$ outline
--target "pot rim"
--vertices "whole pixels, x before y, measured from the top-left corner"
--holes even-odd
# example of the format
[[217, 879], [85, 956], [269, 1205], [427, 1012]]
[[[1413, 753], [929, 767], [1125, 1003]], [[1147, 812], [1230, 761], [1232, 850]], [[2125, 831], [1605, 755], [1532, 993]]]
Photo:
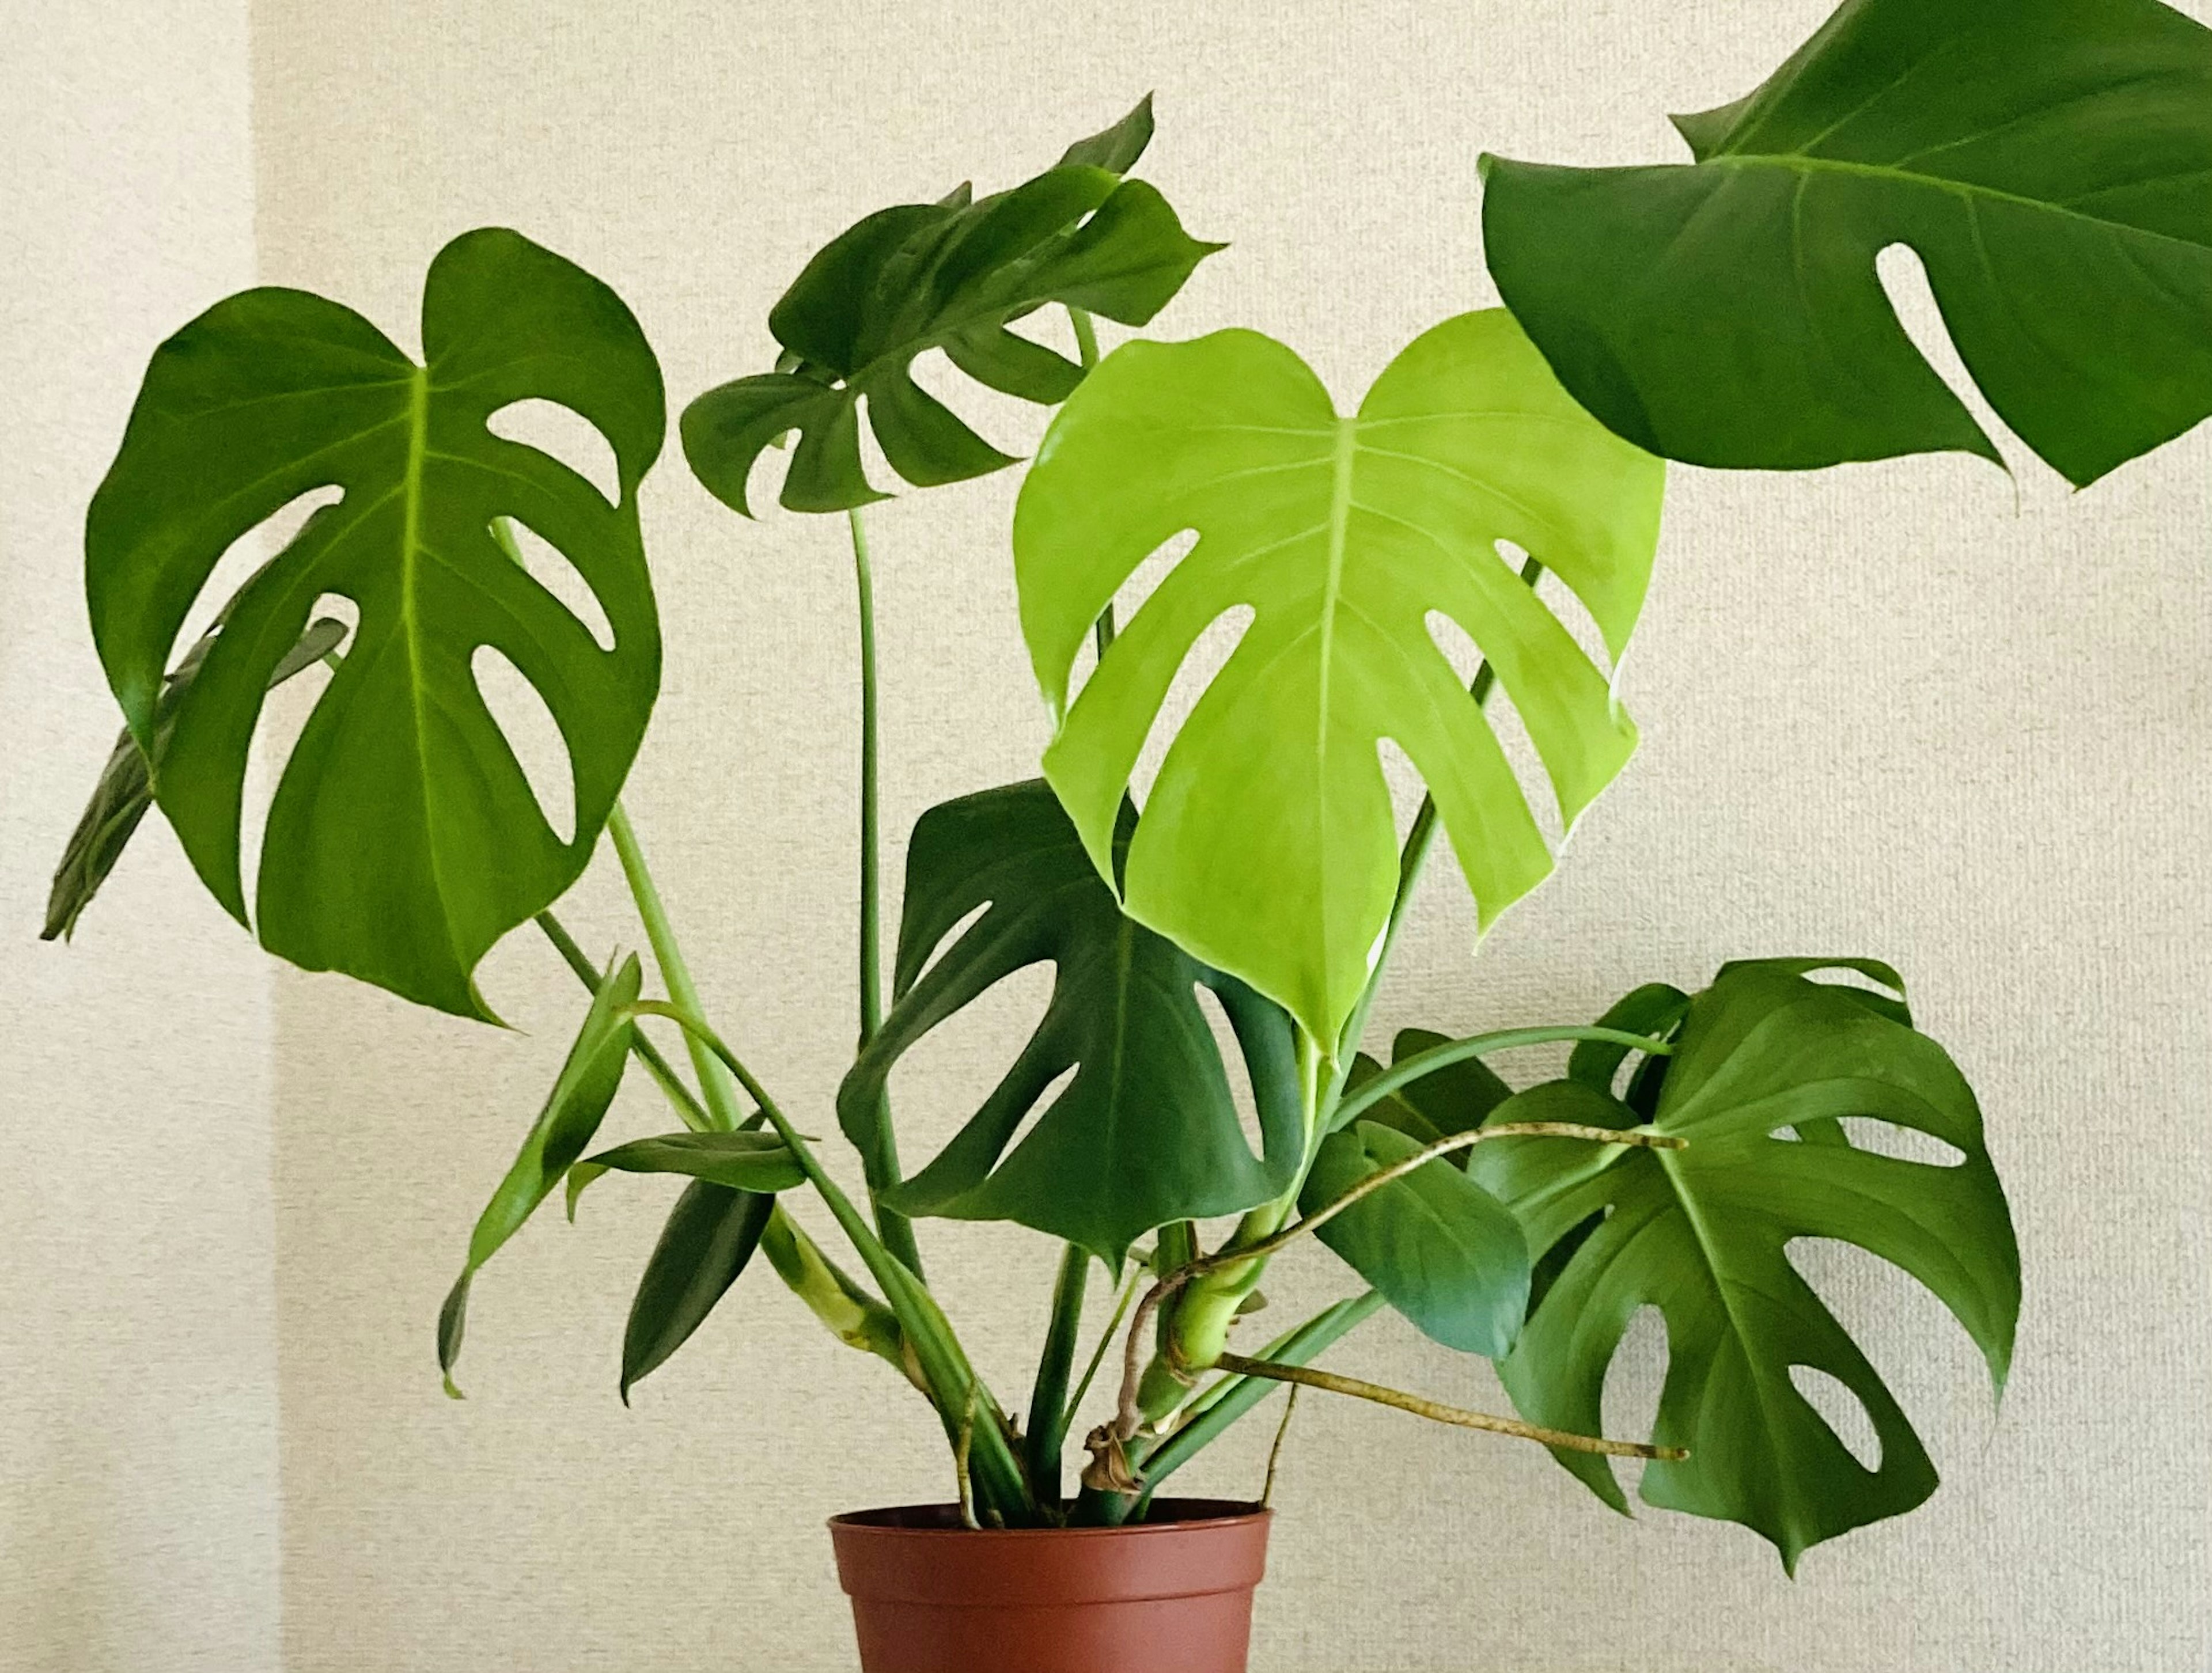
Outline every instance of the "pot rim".
[[1015, 1541], [1039, 1538], [1109, 1537], [1170, 1535], [1212, 1528], [1270, 1523], [1275, 1514], [1270, 1507], [1253, 1502], [1228, 1500], [1171, 1498], [1156, 1500], [1157, 1508], [1205, 1506], [1206, 1513], [1112, 1527], [967, 1528], [956, 1525], [914, 1525], [885, 1519], [910, 1513], [947, 1513], [957, 1517], [957, 1506], [942, 1503], [879, 1506], [837, 1514], [828, 1518], [827, 1524], [832, 1531], [910, 1538], [945, 1538]]

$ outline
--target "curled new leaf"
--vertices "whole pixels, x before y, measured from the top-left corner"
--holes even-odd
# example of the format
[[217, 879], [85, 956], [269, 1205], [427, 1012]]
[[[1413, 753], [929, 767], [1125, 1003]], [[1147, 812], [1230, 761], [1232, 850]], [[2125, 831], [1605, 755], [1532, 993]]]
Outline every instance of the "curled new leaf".
[[[1243, 607], [1251, 621], [1173, 738], [1130, 844], [1123, 895], [1131, 915], [1285, 1006], [1316, 1040], [1334, 1042], [1363, 987], [1399, 881], [1398, 847], [1378, 746], [1394, 739], [1426, 780], [1486, 925], [1549, 874], [1552, 850], [1498, 738], [1432, 631], [1431, 616], [1456, 624], [1487, 658], [1547, 768], [1563, 819], [1570, 824], [1624, 766], [1636, 738], [1603, 670], [1517, 574], [1503, 542], [1540, 561], [1579, 597], [1617, 659], [1640, 611], [1656, 543], [1664, 468], [1576, 407], [1508, 314], [1494, 310], [1447, 320], [1404, 349], [1350, 417], [1290, 349], [1245, 330], [1170, 345], [1133, 341], [1106, 357], [1058, 415], [1021, 490], [1013, 533], [1024, 629], [1038, 681], [1060, 721], [1045, 767], [1103, 877], [1126, 789], [1180, 668], [1208, 627]], [[1147, 556], [1194, 528], [1200, 536], [1123, 627], [1070, 706], [1072, 673], [1096, 621]]]
[[[1297, 1059], [1289, 1018], [1240, 982], [1205, 966], [1122, 914], [1048, 785], [1032, 780], [973, 795], [933, 808], [917, 822], [909, 847], [892, 1009], [842, 1085], [837, 1102], [843, 1130], [866, 1154], [873, 1150], [887, 1078], [899, 1058], [924, 1036], [1016, 971], [1048, 960], [1056, 966], [1052, 997], [1036, 1031], [990, 1096], [935, 1159], [884, 1199], [902, 1213], [1012, 1221], [1081, 1245], [1116, 1269], [1136, 1237], [1169, 1221], [1240, 1212], [1282, 1195], [1295, 1181], [1304, 1142]], [[1201, 985], [1215, 995], [1233, 1030], [1255, 1098], [1265, 1154], [1255, 1158], [1244, 1137], [1218, 1044], [1195, 994]], [[1075, 1073], [1017, 1143], [1013, 1136], [1045, 1094], [1071, 1068]], [[940, 943], [980, 906], [987, 909], [939, 954]]]
[[683, 414], [684, 452], [700, 482], [725, 503], [749, 515], [746, 478], [763, 450], [792, 431], [800, 435], [780, 497], [788, 510], [844, 511], [882, 497], [867, 482], [859, 446], [861, 403], [887, 460], [904, 480], [920, 488], [971, 478], [1012, 463], [914, 380], [911, 364], [926, 351], [940, 349], [955, 367], [986, 386], [1042, 404], [1063, 400], [1084, 375], [1076, 362], [1008, 328], [1046, 303], [1059, 302], [1133, 326], [1148, 323], [1214, 246], [1188, 238], [1168, 202], [1150, 184], [1121, 179], [1152, 133], [1149, 98], [1119, 124], [1072, 148], [1061, 164], [1012, 191], [970, 202], [964, 188], [939, 203], [897, 205], [864, 218], [817, 254], [773, 310], [769, 324], [785, 353], [778, 371], [740, 379], [700, 396]]
[[[637, 519], [635, 489], [660, 448], [665, 422], [660, 373], [634, 317], [614, 294], [580, 269], [511, 232], [487, 228], [456, 239], [432, 263], [423, 292], [421, 365], [351, 309], [296, 289], [256, 288], [216, 305], [155, 352], [118, 457], [90, 506], [86, 535], [88, 593], [100, 658], [140, 748], [161, 755], [155, 795], [202, 878], [235, 917], [247, 917], [240, 867], [241, 800], [253, 734], [270, 682], [326, 594], [352, 599], [359, 619], [349, 652], [317, 703], [278, 779], [262, 843], [255, 919], [264, 945], [307, 969], [337, 969], [458, 1015], [484, 1015], [471, 972], [493, 942], [556, 899], [580, 874], [642, 736], [658, 686], [661, 647]], [[241, 590], [161, 734], [165, 668], [177, 633], [217, 562], [234, 543], [302, 496], [335, 486], [343, 495]], [[486, 647], [505, 657], [542, 697], [568, 748], [576, 821], [570, 840], [555, 833], [477, 683], [472, 660]], [[567, 405], [601, 431], [616, 456], [618, 504], [550, 454], [495, 434], [489, 421], [503, 407], [536, 399]], [[574, 567], [602, 608], [614, 645], [603, 650], [585, 622], [503, 551], [492, 525], [504, 517], [532, 530]]]
[[776, 1207], [774, 1196], [695, 1179], [678, 1198], [641, 1276], [626, 1322], [619, 1391], [626, 1404], [630, 1387], [671, 1357], [699, 1327], [749, 1263]]
[[[1771, 1540], [1790, 1567], [1811, 1544], [1917, 1506], [1935, 1489], [1936, 1473], [1911, 1425], [1877, 1372], [1791, 1262], [1790, 1246], [1803, 1239], [1841, 1240], [1901, 1267], [1928, 1287], [1969, 1332], [2000, 1385], [2008, 1367], [2021, 1296], [2014, 1235], [1972, 1092], [1942, 1047], [1849, 989], [1808, 981], [1782, 961], [1732, 967], [1689, 1003], [1650, 1124], [1688, 1141], [1683, 1149], [1589, 1149], [1517, 1138], [1480, 1146], [1473, 1172], [1511, 1206], [1539, 1253], [1579, 1237], [1500, 1371], [1516, 1406], [1533, 1422], [1596, 1433], [1607, 1370], [1633, 1316], [1648, 1305], [1664, 1315], [1669, 1361], [1653, 1438], [1689, 1455], [1649, 1466], [1640, 1492], [1649, 1503], [1745, 1524]], [[1548, 1082], [1498, 1106], [1492, 1120], [1562, 1119], [1627, 1127], [1638, 1115], [1597, 1086], [1579, 1079]], [[1862, 1464], [1798, 1389], [1793, 1367], [1826, 1373], [1859, 1400], [1880, 1441], [1879, 1462]], [[1955, 1164], [1910, 1160], [1796, 1132], [1856, 1116], [1922, 1133], [1959, 1153]], [[1559, 1452], [1559, 1461], [1618, 1509], [1626, 1501], [1606, 1460]]]
[[459, 1397], [451, 1377], [464, 1337], [469, 1294], [475, 1274], [532, 1215], [591, 1143], [618, 1089], [631, 1048], [634, 1027], [629, 1008], [638, 998], [642, 980], [640, 962], [632, 954], [602, 979], [553, 1088], [516, 1157], [476, 1223], [463, 1270], [441, 1308], [438, 1325], [438, 1355], [448, 1393]]
[[593, 1179], [611, 1170], [638, 1173], [678, 1173], [740, 1191], [769, 1194], [794, 1188], [805, 1181], [805, 1171], [782, 1139], [772, 1132], [741, 1131], [682, 1131], [636, 1140], [588, 1158], [578, 1167]]
[[1993, 444], [1905, 335], [1878, 281], [1875, 259], [1887, 245], [1916, 251], [1964, 363], [1997, 414], [2037, 453], [2080, 486], [2197, 424], [2212, 408], [2212, 31], [2156, 0], [1850, 0], [1763, 87], [1729, 107], [1675, 120], [1697, 161], [1689, 165], [1589, 169], [1486, 161], [1486, 257], [1504, 298], [1574, 396], [1623, 436], [1665, 456], [1722, 467], [1801, 468], [1940, 449], [1997, 456]]

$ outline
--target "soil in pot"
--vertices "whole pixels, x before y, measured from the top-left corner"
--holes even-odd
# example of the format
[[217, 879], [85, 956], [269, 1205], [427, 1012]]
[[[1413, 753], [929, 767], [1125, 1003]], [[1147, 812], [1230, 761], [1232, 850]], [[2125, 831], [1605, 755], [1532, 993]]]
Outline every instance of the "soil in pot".
[[1245, 1673], [1253, 1592], [1263, 1574], [1270, 1512], [1244, 1503], [1203, 1500], [1163, 1500], [1153, 1504], [1146, 1524], [1115, 1529], [978, 1531], [963, 1529], [952, 1506], [895, 1507], [837, 1517], [830, 1523], [842, 1582], [852, 1602], [864, 1673]]

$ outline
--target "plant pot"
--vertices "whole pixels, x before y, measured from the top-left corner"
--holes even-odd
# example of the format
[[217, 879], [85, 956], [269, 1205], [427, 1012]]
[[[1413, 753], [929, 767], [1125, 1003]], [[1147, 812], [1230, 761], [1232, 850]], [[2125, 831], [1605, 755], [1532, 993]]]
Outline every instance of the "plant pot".
[[960, 1528], [954, 1506], [905, 1506], [836, 1517], [830, 1523], [842, 1583], [852, 1601], [863, 1673], [1245, 1673], [1253, 1591], [1263, 1575], [1270, 1512], [1246, 1504], [1204, 1499], [1156, 1501], [1145, 1524], [1122, 1528], [979, 1531]]

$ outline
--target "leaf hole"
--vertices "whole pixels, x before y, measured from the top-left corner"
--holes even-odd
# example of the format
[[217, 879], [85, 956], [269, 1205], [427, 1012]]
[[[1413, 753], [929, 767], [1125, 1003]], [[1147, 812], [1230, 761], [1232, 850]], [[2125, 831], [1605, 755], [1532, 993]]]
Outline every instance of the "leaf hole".
[[1140, 807], [1148, 799], [1151, 790], [1186, 720], [1230, 660], [1256, 615], [1252, 606], [1238, 603], [1224, 611], [1195, 636], [1150, 724], [1129, 782]]
[[563, 845], [574, 841], [575, 823], [573, 772], [565, 741], [544, 697], [504, 653], [490, 645], [478, 646], [471, 658], [471, 674], [482, 699], [498, 725], [550, 827]]
[[1851, 1116], [1841, 1118], [1843, 1129], [1855, 1148], [1897, 1160], [1948, 1168], [1963, 1166], [1969, 1160], [1966, 1151], [1934, 1135], [1913, 1127], [1873, 1118]]
[[[1396, 840], [1401, 849], [1410, 833], [1426, 787], [1418, 768], [1395, 739], [1385, 736], [1376, 741], [1378, 760], [1389, 798]], [[1369, 958], [1370, 970], [1380, 945]]]
[[968, 912], [949, 928], [933, 947], [927, 959], [904, 991], [909, 991], [928, 975], [976, 923], [993, 908], [994, 901], [986, 900]]
[[228, 547], [210, 572], [172, 644], [164, 671], [173, 670], [180, 659], [211, 627], [238, 591], [299, 535], [307, 520], [318, 512], [340, 503], [344, 491], [334, 484], [311, 488], [287, 502], [259, 524], [245, 531]]
[[1047, 959], [1011, 972], [921, 1035], [899, 1058], [889, 1079], [901, 1139], [903, 1172], [910, 1178], [939, 1154], [970, 1120], [1040, 1026], [1056, 981], [1056, 967]]
[[1127, 626], [1155, 590], [1195, 548], [1200, 536], [1193, 528], [1177, 532], [1146, 556], [1130, 573], [1117, 590], [1111, 603], [1118, 625]]
[[989, 444], [1018, 457], [1033, 454], [1049, 410], [969, 379], [955, 367], [941, 348], [933, 347], [919, 355], [910, 364], [910, 373], [917, 385], [940, 402]]
[[1211, 1031], [1242, 1132], [1249, 1151], [1257, 1161], [1264, 1154], [1264, 1138], [1249, 1068], [1230, 1017], [1218, 995], [1203, 981], [1193, 984], [1195, 1001]]
[[514, 551], [526, 572], [580, 621], [601, 651], [611, 652], [615, 649], [615, 635], [601, 602], [580, 570], [566, 554], [517, 517], [501, 519], [512, 537]]
[[[247, 789], [241, 800], [240, 846], [240, 875], [245, 879], [258, 878], [274, 779], [277, 779], [332, 678], [331, 671], [324, 665], [310, 665], [270, 690], [258, 717], [250, 749]], [[360, 610], [355, 599], [335, 592], [320, 595], [307, 612], [307, 627], [319, 621], [337, 621], [346, 633], [337, 647], [340, 653], [351, 646], [358, 630]], [[304, 512], [291, 524], [295, 534], [307, 513]]]
[[603, 432], [574, 409], [549, 399], [533, 397], [510, 403], [494, 411], [485, 421], [485, 427], [500, 438], [533, 448], [564, 465], [598, 490], [611, 506], [622, 503], [621, 476], [616, 450]]
[[[1539, 599], [1565, 629], [1592, 666], [1610, 676], [1617, 671], [1601, 628], [1581, 597], [1560, 575], [1548, 569], [1539, 578], [1535, 589]], [[1502, 542], [1500, 546], [1509, 552], [1516, 550]], [[1526, 560], [1515, 559], [1516, 569]]]
[[1601, 1397], [1601, 1433], [1608, 1436], [1635, 1440], [1650, 1439], [1656, 1428], [1669, 1351], [1664, 1315], [1656, 1306], [1640, 1306], [1629, 1323], [1607, 1367]]
[[1038, 1124], [1076, 1078], [1082, 1066], [1079, 1063], [1070, 1065], [1050, 1081], [1025, 1111], [1000, 1153], [1000, 1161], [1013, 1153], [1030, 1136]]
[[1789, 1368], [1790, 1379], [1799, 1395], [1823, 1421], [1845, 1450], [1869, 1473], [1878, 1473], [1881, 1468], [1882, 1447], [1876, 1428], [1861, 1400], [1848, 1385], [1826, 1371], [1805, 1364], [1792, 1364]]

